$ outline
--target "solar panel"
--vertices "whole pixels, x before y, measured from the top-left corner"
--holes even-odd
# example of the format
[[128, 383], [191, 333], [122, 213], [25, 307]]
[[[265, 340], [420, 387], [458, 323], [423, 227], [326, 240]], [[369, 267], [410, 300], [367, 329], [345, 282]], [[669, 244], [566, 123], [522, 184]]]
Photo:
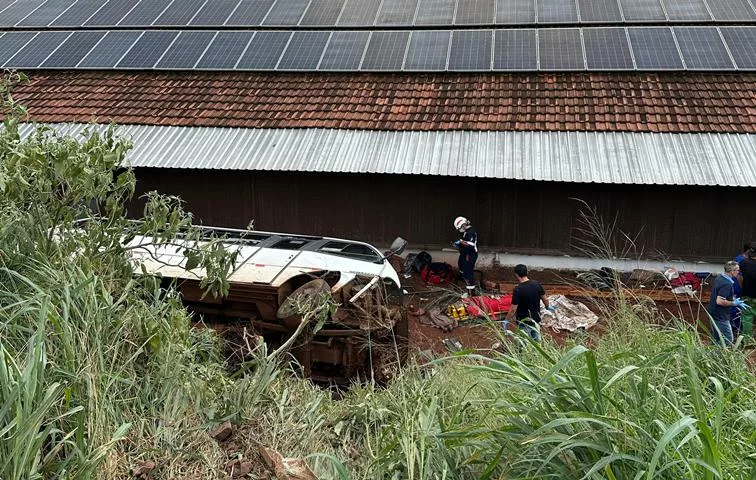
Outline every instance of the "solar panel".
[[74, 27], [81, 26], [87, 19], [93, 15], [105, 4], [105, 0], [78, 0], [73, 7], [67, 10], [58, 17], [50, 24], [51, 26], [66, 27]]
[[162, 13], [169, 5], [173, 0], [142, 0], [116, 25], [123, 26], [150, 26]]
[[49, 57], [41, 65], [42, 68], [71, 68], [78, 64], [89, 51], [104, 37], [106, 32], [102, 31], [76, 31]]
[[224, 25], [230, 25], [253, 26], [260, 25], [262, 21], [267, 14], [274, 0], [241, 0], [236, 9], [230, 16]]
[[535, 23], [536, 19], [536, 12], [534, 0], [497, 0], [496, 9], [496, 24], [506, 24]]
[[316, 70], [329, 37], [329, 32], [325, 31], [298, 31], [293, 34], [288, 45], [277, 66], [277, 70]]
[[36, 36], [37, 32], [6, 32], [0, 39], [0, 67]]
[[413, 31], [411, 35], [407, 56], [404, 65], [404, 70], [409, 71], [442, 71], [446, 69], [446, 65], [451, 35], [451, 31]]
[[108, 31], [105, 36], [82, 60], [77, 66], [77, 68], [113, 68], [120, 59], [131, 47], [137, 40], [142, 35], [142, 31]]
[[390, 25], [405, 26], [413, 23], [418, 1], [419, 0], [383, 0], [375, 24], [378, 25]]
[[635, 59], [637, 69], [642, 70], [678, 70], [683, 68], [683, 64], [670, 28], [664, 27], [643, 27], [641, 28], [628, 28], [632, 49]]
[[373, 25], [379, 8], [381, 4], [379, 1], [371, 0], [347, 0], [337, 24], [343, 26], [360, 26]]
[[690, 70], [721, 70], [734, 69], [735, 67], [719, 34], [718, 30], [714, 27], [675, 27], [674, 31], [686, 68]]
[[30, 14], [42, 4], [45, 0], [20, 0], [22, 1], [17, 1], [6, 8], [0, 15], [0, 27], [14, 26], [18, 22]]
[[220, 31], [215, 37], [197, 64], [195, 68], [200, 69], [233, 69], [236, 63], [243, 53], [255, 32], [229, 31]]
[[415, 25], [450, 25], [453, 23], [456, 0], [420, 0], [418, 6], [415, 22]]
[[271, 8], [267, 16], [263, 21], [263, 25], [297, 25], [302, 17], [308, 5], [309, 0], [277, 0]]
[[752, 46], [756, 45], [756, 27], [721, 27], [720, 29], [734, 60], [739, 69], [756, 69], [756, 49]]
[[29, 42], [14, 56], [7, 61], [3, 66], [5, 68], [36, 68], [70, 36], [72, 32], [62, 31], [55, 31], [53, 32], [41, 32]]
[[617, 0], [577, 0], [579, 8], [581, 22], [585, 23], [598, 22], [622, 22], [622, 16], [619, 5]]
[[[703, 0], [662, 0], [667, 12], [668, 18], [672, 21], [710, 21], [711, 17]], [[712, 0], [715, 1], [725, 2], [728, 0]]]
[[335, 25], [338, 18], [344, 5], [344, 0], [312, 0], [304, 15], [299, 25], [311, 26], [309, 25], [319, 25], [328, 26]]
[[75, 3], [73, 6], [71, 0], [48, 0], [34, 11], [27, 16], [16, 25], [21, 26], [31, 26], [35, 27], [46, 26], [70, 7], [75, 7]]
[[147, 30], [136, 42], [117, 64], [116, 68], [128, 68], [139, 69], [152, 68], [178, 35], [176, 31]]
[[336, 31], [332, 33], [319, 67], [319, 70], [357, 70], [359, 66], [370, 35], [367, 31], [352, 32]]
[[176, 0], [156, 19], [153, 25], [160, 26], [182, 26], [186, 25], [205, 3], [207, 0]]
[[495, 19], [495, 0], [458, 0], [457, 9], [455, 20], [455, 24], [460, 25], [468, 24], [481, 25], [485, 25], [492, 24]]
[[536, 31], [533, 29], [509, 29], [507, 30], [498, 30], [494, 31], [494, 45], [493, 70], [514, 71], [534, 71], [538, 69]]
[[115, 25], [137, 4], [139, 0], [110, 0], [90, 18], [84, 22], [84, 25], [89, 26], [110, 26]]
[[197, 12], [193, 18], [189, 21], [189, 25], [216, 26], [223, 25], [228, 18], [234, 11], [241, 0], [214, 0], [208, 2], [201, 8]]
[[364, 56], [360, 70], [386, 70], [397, 71], [401, 70], [408, 40], [409, 32], [405, 31], [373, 31]]
[[668, 20], [659, 0], [620, 0], [620, 4], [626, 22], [643, 22], [664, 21]]
[[748, 0], [713, 0], [708, 2], [709, 8], [715, 20], [736, 21], [751, 21], [756, 20], [756, 13], [752, 7]]
[[612, 27], [610, 28], [587, 28], [583, 29], [583, 37], [585, 49], [586, 65], [589, 70], [634, 70], [634, 65], [625, 29], [620, 27]]
[[258, 31], [250, 42], [246, 50], [235, 67], [238, 70], [271, 70], [275, 69], [276, 65], [288, 42], [292, 32], [274, 31]]
[[489, 71], [491, 68], [492, 44], [492, 34], [490, 30], [455, 30], [452, 34], [452, 40], [449, 57], [448, 70], [453, 71]]
[[537, 12], [537, 19], [538, 23], [574, 23], [578, 21], [577, 8], [575, 0], [537, 0], [538, 9]]
[[543, 29], [538, 32], [539, 44], [539, 66], [540, 70], [581, 70], [585, 69], [581, 38], [579, 28], [561, 28], [559, 29]]
[[193, 68], [213, 39], [215, 32], [209, 31], [181, 31], [173, 43], [160, 59], [154, 67], [158, 69], [188, 69]]

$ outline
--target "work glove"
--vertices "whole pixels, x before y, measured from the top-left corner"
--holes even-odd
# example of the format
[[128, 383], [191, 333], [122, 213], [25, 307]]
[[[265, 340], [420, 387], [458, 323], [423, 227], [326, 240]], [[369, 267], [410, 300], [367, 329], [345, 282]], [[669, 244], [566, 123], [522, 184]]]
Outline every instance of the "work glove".
[[556, 307], [553, 305], [548, 305], [550, 306], [546, 307], [547, 310], [553, 313], [556, 313]]
[[741, 298], [736, 297], [733, 302], [734, 306], [742, 310], [745, 310], [750, 308], [750, 306], [745, 303]]

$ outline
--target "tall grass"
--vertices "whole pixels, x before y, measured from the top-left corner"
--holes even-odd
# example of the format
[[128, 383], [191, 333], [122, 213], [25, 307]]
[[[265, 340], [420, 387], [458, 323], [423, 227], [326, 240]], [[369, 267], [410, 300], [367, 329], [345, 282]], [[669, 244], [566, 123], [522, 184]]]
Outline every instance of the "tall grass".
[[560, 347], [546, 341], [540, 345], [524, 340], [504, 353], [456, 355], [423, 365], [411, 363], [387, 386], [355, 385], [338, 400], [270, 359], [263, 345], [242, 374], [230, 375], [219, 355], [216, 337], [208, 330], [192, 330], [177, 297], [147, 278], [130, 278], [79, 257], [60, 263], [5, 252], [0, 269], [1, 408], [0, 455], [1, 478], [124, 478], [131, 467], [148, 458], [158, 462], [153, 478], [225, 478], [227, 455], [205, 432], [219, 421], [230, 419], [239, 427], [234, 440], [241, 454], [254, 459], [257, 446], [271, 446], [287, 456], [306, 457], [323, 478], [472, 479], [476, 478], [655, 479], [751, 478], [754, 473], [753, 445], [756, 438], [756, 383], [742, 351], [714, 348], [701, 341], [693, 328], [684, 324], [658, 325], [631, 308], [613, 311], [600, 338], [579, 337]]
[[[361, 454], [351, 460], [344, 446], [335, 451], [356, 478], [403, 478], [424, 479], [447, 478], [679, 479], [752, 478], [756, 473], [752, 444], [756, 434], [754, 403], [756, 383], [742, 352], [716, 350], [701, 342], [693, 329], [655, 327], [645, 319], [627, 315], [613, 319], [610, 328], [625, 328], [628, 343], [591, 341], [599, 346], [594, 351], [578, 343], [561, 347], [546, 342], [542, 347], [526, 340], [508, 353], [485, 356], [470, 354], [445, 358], [423, 368], [409, 368], [387, 388], [356, 387], [339, 402], [342, 414], [333, 429], [342, 445], [353, 445]], [[628, 347], [641, 338], [645, 340], [643, 348]]]

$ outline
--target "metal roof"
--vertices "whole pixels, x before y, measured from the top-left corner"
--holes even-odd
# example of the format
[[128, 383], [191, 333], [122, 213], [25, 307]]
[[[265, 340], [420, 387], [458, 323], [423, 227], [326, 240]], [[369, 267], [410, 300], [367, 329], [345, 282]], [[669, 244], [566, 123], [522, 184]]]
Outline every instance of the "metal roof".
[[[756, 186], [756, 134], [589, 132], [477, 131], [385, 131], [326, 129], [262, 129], [124, 125], [119, 127], [120, 134], [133, 138], [135, 148], [126, 156], [131, 166], [166, 168], [429, 175], [587, 183], [723, 186]], [[54, 128], [63, 133], [78, 135], [87, 124], [53, 124]], [[31, 132], [32, 124], [23, 124], [22, 134]]]

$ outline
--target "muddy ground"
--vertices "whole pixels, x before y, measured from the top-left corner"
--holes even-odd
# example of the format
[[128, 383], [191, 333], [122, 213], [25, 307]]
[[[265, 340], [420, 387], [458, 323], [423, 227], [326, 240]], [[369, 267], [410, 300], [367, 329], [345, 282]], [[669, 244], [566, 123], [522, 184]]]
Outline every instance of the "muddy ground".
[[[705, 281], [694, 297], [673, 294], [662, 277], [637, 281], [628, 273], [619, 274], [619, 280], [623, 285], [624, 293], [635, 302], [657, 312], [654, 316], [661, 322], [670, 321], [674, 318], [682, 319], [691, 324], [698, 324], [706, 319], [705, 305], [709, 297], [711, 280]], [[449, 338], [458, 339], [464, 348], [487, 350], [501, 340], [497, 332], [498, 326], [490, 322], [460, 322], [459, 326], [448, 332], [423, 323], [424, 319], [410, 315], [410, 347], [416, 352], [431, 351], [437, 354], [449, 353], [442, 340]], [[604, 326], [601, 319], [607, 309], [611, 308], [616, 295], [611, 289], [594, 289], [579, 277], [579, 271], [547, 270], [531, 271], [530, 278], [537, 280], [543, 285], [547, 295], [561, 294], [572, 300], [579, 301], [587, 306], [599, 316], [599, 322], [593, 329], [600, 332]], [[427, 285], [416, 273], [409, 278], [403, 278], [407, 295], [407, 303], [427, 310], [436, 305], [445, 305], [458, 299], [464, 291], [464, 283], [459, 279], [444, 285], [435, 286]], [[511, 267], [497, 267], [482, 271], [482, 294], [511, 293], [517, 281]], [[560, 344], [572, 334], [567, 331], [557, 331], [545, 328], [542, 333]]]

